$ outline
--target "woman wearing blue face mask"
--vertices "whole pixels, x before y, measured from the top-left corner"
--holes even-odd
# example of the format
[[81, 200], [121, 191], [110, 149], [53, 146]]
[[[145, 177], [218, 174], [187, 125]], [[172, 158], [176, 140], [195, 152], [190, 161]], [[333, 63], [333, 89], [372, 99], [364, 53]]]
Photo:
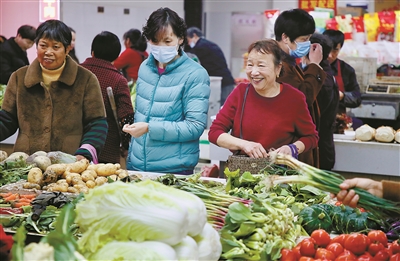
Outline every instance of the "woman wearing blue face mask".
[[[282, 12], [278, 17], [274, 26], [274, 31], [276, 39], [282, 51], [283, 57], [283, 68], [284, 72], [283, 76], [279, 77], [277, 81], [287, 83], [300, 90], [305, 94], [308, 108], [318, 131], [320, 127], [320, 112], [317, 100], [317, 96], [322, 87], [326, 77], [326, 73], [322, 69], [319, 64], [322, 59], [322, 47], [318, 44], [311, 44], [309, 39], [315, 30], [315, 23], [313, 17], [305, 11], [301, 9], [293, 9]], [[319, 163], [318, 148], [299, 155], [299, 160], [314, 166], [319, 167]], [[304, 71], [298, 65], [297, 58], [300, 58], [308, 54], [310, 63]], [[287, 105], [290, 106], [290, 100]]]
[[137, 94], [135, 108], [134, 124], [124, 126], [123, 130], [132, 135], [127, 161], [127, 168], [131, 170], [166, 173], [185, 174], [192, 174], [199, 158], [199, 139], [206, 128], [209, 96], [210, 92], [210, 80], [206, 70], [199, 64], [187, 56], [182, 49], [186, 36], [186, 26], [183, 19], [179, 17], [177, 13], [168, 8], [160, 8], [152, 13], [143, 29], [143, 34], [148, 41], [150, 52], [148, 59], [143, 62], [139, 69], [137, 84]]

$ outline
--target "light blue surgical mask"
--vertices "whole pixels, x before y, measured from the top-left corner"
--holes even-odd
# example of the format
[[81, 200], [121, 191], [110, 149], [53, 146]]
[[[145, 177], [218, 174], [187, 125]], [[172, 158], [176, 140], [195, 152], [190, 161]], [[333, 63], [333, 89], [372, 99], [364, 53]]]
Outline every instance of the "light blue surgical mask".
[[196, 43], [192, 41], [192, 43], [191, 41], [189, 45], [191, 48], [195, 48], [194, 47]]
[[177, 46], [164, 46], [150, 45], [151, 49], [151, 53], [157, 61], [164, 64], [168, 63], [175, 58], [175, 57], [178, 53], [177, 48]]
[[297, 46], [296, 50], [293, 50], [289, 48], [289, 53], [292, 57], [296, 58], [300, 58], [303, 57], [309, 53], [311, 45], [311, 43], [310, 41], [300, 42], [296, 42], [295, 40], [295, 42]]

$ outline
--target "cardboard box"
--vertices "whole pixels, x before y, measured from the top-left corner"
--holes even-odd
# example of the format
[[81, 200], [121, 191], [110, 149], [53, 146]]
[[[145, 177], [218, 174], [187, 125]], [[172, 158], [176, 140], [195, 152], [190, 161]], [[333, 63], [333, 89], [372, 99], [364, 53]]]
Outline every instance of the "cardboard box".
[[337, 16], [343, 15], [350, 14], [354, 17], [359, 17], [364, 15], [365, 11], [365, 9], [361, 7], [337, 7]]

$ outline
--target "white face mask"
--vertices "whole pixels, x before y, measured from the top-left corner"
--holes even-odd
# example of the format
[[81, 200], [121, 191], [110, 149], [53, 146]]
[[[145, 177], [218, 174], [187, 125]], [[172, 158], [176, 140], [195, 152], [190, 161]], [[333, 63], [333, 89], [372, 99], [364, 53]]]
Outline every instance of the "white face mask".
[[162, 46], [150, 45], [151, 49], [151, 53], [157, 61], [164, 64], [169, 63], [172, 59], [176, 58], [174, 57], [178, 54], [177, 47], [178, 46]]
[[194, 47], [196, 43], [192, 41], [192, 43], [191, 41], [189, 45], [191, 48], [195, 48]]

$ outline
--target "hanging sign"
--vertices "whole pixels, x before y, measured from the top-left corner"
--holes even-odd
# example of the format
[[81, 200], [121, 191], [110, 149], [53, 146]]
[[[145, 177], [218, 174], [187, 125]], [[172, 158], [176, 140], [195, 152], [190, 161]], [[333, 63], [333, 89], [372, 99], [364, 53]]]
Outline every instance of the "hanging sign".
[[58, 19], [59, 21], [60, 15], [59, 9], [60, 3], [60, 1], [58, 0], [40, 0], [39, 3], [39, 21], [42, 22], [43, 22], [50, 19]]
[[300, 9], [302, 9], [308, 11], [314, 11], [315, 6], [316, 7], [332, 9], [336, 11], [337, 4], [337, 0], [299, 0], [298, 4]]

